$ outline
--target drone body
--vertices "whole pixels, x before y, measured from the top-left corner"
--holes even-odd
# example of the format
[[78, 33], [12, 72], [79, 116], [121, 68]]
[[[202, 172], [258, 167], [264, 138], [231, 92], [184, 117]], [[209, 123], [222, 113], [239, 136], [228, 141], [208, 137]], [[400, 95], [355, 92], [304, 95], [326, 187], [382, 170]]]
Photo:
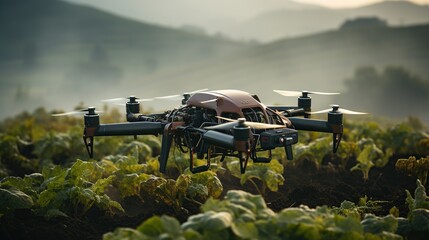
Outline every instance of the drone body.
[[[241, 173], [245, 171], [249, 158], [256, 162], [271, 162], [271, 150], [279, 147], [283, 147], [289, 160], [293, 159], [292, 145], [298, 142], [298, 130], [327, 132], [333, 134], [333, 151], [336, 151], [341, 140], [343, 129], [342, 120], [343, 114], [336, 105], [328, 114], [328, 121], [308, 119], [311, 109], [311, 99], [305, 90], [298, 99], [298, 106], [276, 106], [268, 107], [261, 103], [258, 97], [242, 91], [234, 90], [221, 90], [217, 91], [200, 91], [183, 95], [182, 106], [178, 108], [159, 114], [139, 114], [140, 107], [138, 97], [129, 97], [126, 105], [127, 123], [100, 124], [99, 117], [94, 108], [89, 108], [84, 117], [85, 121], [85, 126], [83, 138], [91, 159], [93, 155], [93, 142], [95, 136], [144, 135], [162, 135], [162, 144], [160, 158], [160, 172], [165, 172], [171, 146], [173, 142], [184, 152], [190, 153], [190, 170], [194, 173], [208, 170], [210, 166], [210, 161], [213, 157], [220, 156], [222, 162], [226, 156], [237, 157], [240, 161]], [[194, 167], [194, 157], [201, 159], [207, 159], [207, 165]], [[259, 153], [268, 150], [268, 157], [261, 157]]]

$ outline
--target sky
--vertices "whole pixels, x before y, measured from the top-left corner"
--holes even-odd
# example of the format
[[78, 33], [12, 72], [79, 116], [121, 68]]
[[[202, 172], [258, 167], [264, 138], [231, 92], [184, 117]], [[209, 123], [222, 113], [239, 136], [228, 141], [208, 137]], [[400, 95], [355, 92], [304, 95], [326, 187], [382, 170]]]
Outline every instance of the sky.
[[[166, 26], [180, 27], [184, 25], [192, 25], [202, 27], [210, 34], [221, 32], [229, 27], [251, 19], [261, 14], [275, 10], [284, 9], [292, 9], [313, 8], [317, 5], [333, 8], [342, 8], [355, 7], [372, 4], [383, 0], [64, 0], [70, 2], [87, 5], [91, 5], [106, 11], [129, 18], [150, 23], [160, 24]], [[429, 4], [429, 0], [410, 0], [419, 4]], [[312, 4], [310, 5], [303, 5], [302, 3]]]
[[[295, 0], [296, 2], [309, 3], [320, 5], [327, 7], [336, 8], [348, 7], [352, 7], [361, 6], [377, 2], [380, 2], [380, 0]], [[410, 1], [419, 4], [429, 4], [429, 0], [412, 0]]]

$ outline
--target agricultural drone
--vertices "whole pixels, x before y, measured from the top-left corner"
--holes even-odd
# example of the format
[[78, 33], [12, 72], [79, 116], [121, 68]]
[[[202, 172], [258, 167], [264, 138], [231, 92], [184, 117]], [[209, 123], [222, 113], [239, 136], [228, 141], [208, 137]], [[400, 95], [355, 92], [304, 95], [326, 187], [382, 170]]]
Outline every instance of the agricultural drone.
[[[273, 90], [278, 93], [285, 96], [298, 96], [298, 106], [267, 106], [262, 103], [257, 96], [238, 90], [228, 90], [209, 91], [205, 89], [183, 94], [182, 106], [159, 114], [140, 114], [140, 103], [149, 99], [140, 99], [134, 96], [126, 98], [110, 99], [106, 101], [127, 100], [125, 104], [127, 123], [100, 124], [99, 116], [93, 107], [85, 109], [83, 138], [89, 157], [93, 158], [94, 137], [103, 136], [113, 136], [162, 135], [160, 160], [160, 171], [165, 173], [170, 150], [173, 141], [183, 153], [189, 153], [190, 159], [190, 170], [194, 173], [205, 171], [209, 169], [211, 159], [218, 156], [222, 162], [226, 156], [239, 158], [240, 170], [244, 174], [249, 158], [256, 162], [267, 163], [271, 161], [271, 150], [280, 147], [284, 148], [288, 161], [293, 159], [292, 145], [298, 143], [298, 130], [332, 133], [333, 137], [333, 152], [336, 152], [342, 138], [343, 130], [343, 114], [365, 114], [363, 113], [342, 109], [337, 105], [332, 105], [330, 109], [315, 112], [311, 112], [311, 99], [310, 94], [331, 95], [338, 93], [329, 93], [305, 91], [300, 92]], [[321, 113], [328, 113], [327, 120], [317, 120], [308, 118], [313, 114]], [[194, 158], [206, 159], [206, 164], [201, 166], [194, 166]], [[269, 152], [261, 157], [262, 151]]]

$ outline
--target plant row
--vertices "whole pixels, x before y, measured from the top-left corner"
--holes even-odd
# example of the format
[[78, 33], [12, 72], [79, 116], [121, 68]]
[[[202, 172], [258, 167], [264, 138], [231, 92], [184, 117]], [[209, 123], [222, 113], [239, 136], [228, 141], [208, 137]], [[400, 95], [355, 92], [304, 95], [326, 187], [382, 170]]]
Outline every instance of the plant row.
[[370, 206], [364, 205], [359, 205], [346, 201], [342, 203], [340, 207], [331, 208], [324, 206], [313, 209], [303, 205], [284, 209], [276, 213], [269, 209], [261, 196], [237, 190], [229, 190], [223, 200], [209, 198], [201, 208], [201, 213], [189, 217], [187, 221], [181, 224], [174, 218], [167, 216], [155, 216], [147, 220], [135, 229], [129, 228], [118, 228], [113, 232], [106, 233], [103, 237], [104, 240], [126, 239], [349, 239], [353, 240], [362, 239], [385, 239], [422, 238], [429, 233], [429, 203], [423, 185], [418, 181], [414, 199], [408, 191], [407, 201], [410, 211], [408, 218], [400, 218], [395, 215], [395, 208], [391, 210], [391, 214], [382, 217], [371, 214], [366, 214], [365, 210]]

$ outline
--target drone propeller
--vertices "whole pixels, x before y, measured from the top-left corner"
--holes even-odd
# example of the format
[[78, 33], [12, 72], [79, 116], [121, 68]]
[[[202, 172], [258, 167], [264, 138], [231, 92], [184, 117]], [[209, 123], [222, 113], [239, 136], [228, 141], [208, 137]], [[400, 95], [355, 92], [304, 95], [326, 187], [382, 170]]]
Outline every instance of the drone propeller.
[[122, 98], [118, 98], [106, 99], [100, 101], [104, 102], [108, 102], [106, 103], [112, 102], [128, 100], [131, 102], [140, 102], [153, 101], [153, 99], [141, 99], [132, 95], [130, 97], [124, 98], [120, 97]]
[[101, 111], [95, 112], [95, 107], [88, 107], [88, 108], [76, 110], [77, 111], [73, 111], [61, 113], [52, 114], [51, 116], [55, 117], [70, 116], [76, 115], [80, 115], [88, 113], [90, 115], [94, 115], [100, 113], [104, 113]]
[[[204, 128], [210, 130], [214, 130], [227, 131], [233, 129], [233, 127], [240, 125], [239, 120], [238, 120], [226, 118], [225, 117], [215, 116], [218, 118], [227, 121], [226, 123], [222, 123], [218, 125], [210, 126]], [[268, 129], [285, 128], [285, 126], [283, 125], [279, 125], [263, 123], [255, 122], [244, 121], [244, 124], [249, 127], [253, 129], [260, 130]]]
[[178, 94], [174, 95], [164, 96], [159, 97], [155, 97], [155, 99], [166, 100], [180, 100], [182, 97], [182, 95], [177, 95]]
[[346, 109], [340, 108], [339, 105], [331, 105], [331, 107], [332, 108], [319, 111], [313, 112], [307, 112], [307, 114], [319, 114], [331, 112], [336, 112], [351, 115], [362, 115], [367, 114], [369, 113], [362, 112], [358, 112]]
[[180, 95], [179, 94], [166, 96], [156, 97], [154, 98], [156, 99], [173, 100], [179, 100], [183, 98], [184, 95], [189, 96], [199, 92], [207, 91], [209, 89], [205, 88], [203, 89], [199, 89], [191, 92], [187, 92]]
[[296, 97], [303, 96], [305, 97], [309, 95], [307, 94], [325, 95], [337, 95], [341, 93], [331, 93], [325, 92], [307, 91], [290, 91], [276, 90], [272, 90], [275, 92], [281, 95], [289, 97]]
[[199, 89], [191, 92], [183, 93], [185, 94], [189, 94], [190, 95], [200, 92], [208, 91], [210, 89], [206, 88], [203, 88], [205, 89]]

